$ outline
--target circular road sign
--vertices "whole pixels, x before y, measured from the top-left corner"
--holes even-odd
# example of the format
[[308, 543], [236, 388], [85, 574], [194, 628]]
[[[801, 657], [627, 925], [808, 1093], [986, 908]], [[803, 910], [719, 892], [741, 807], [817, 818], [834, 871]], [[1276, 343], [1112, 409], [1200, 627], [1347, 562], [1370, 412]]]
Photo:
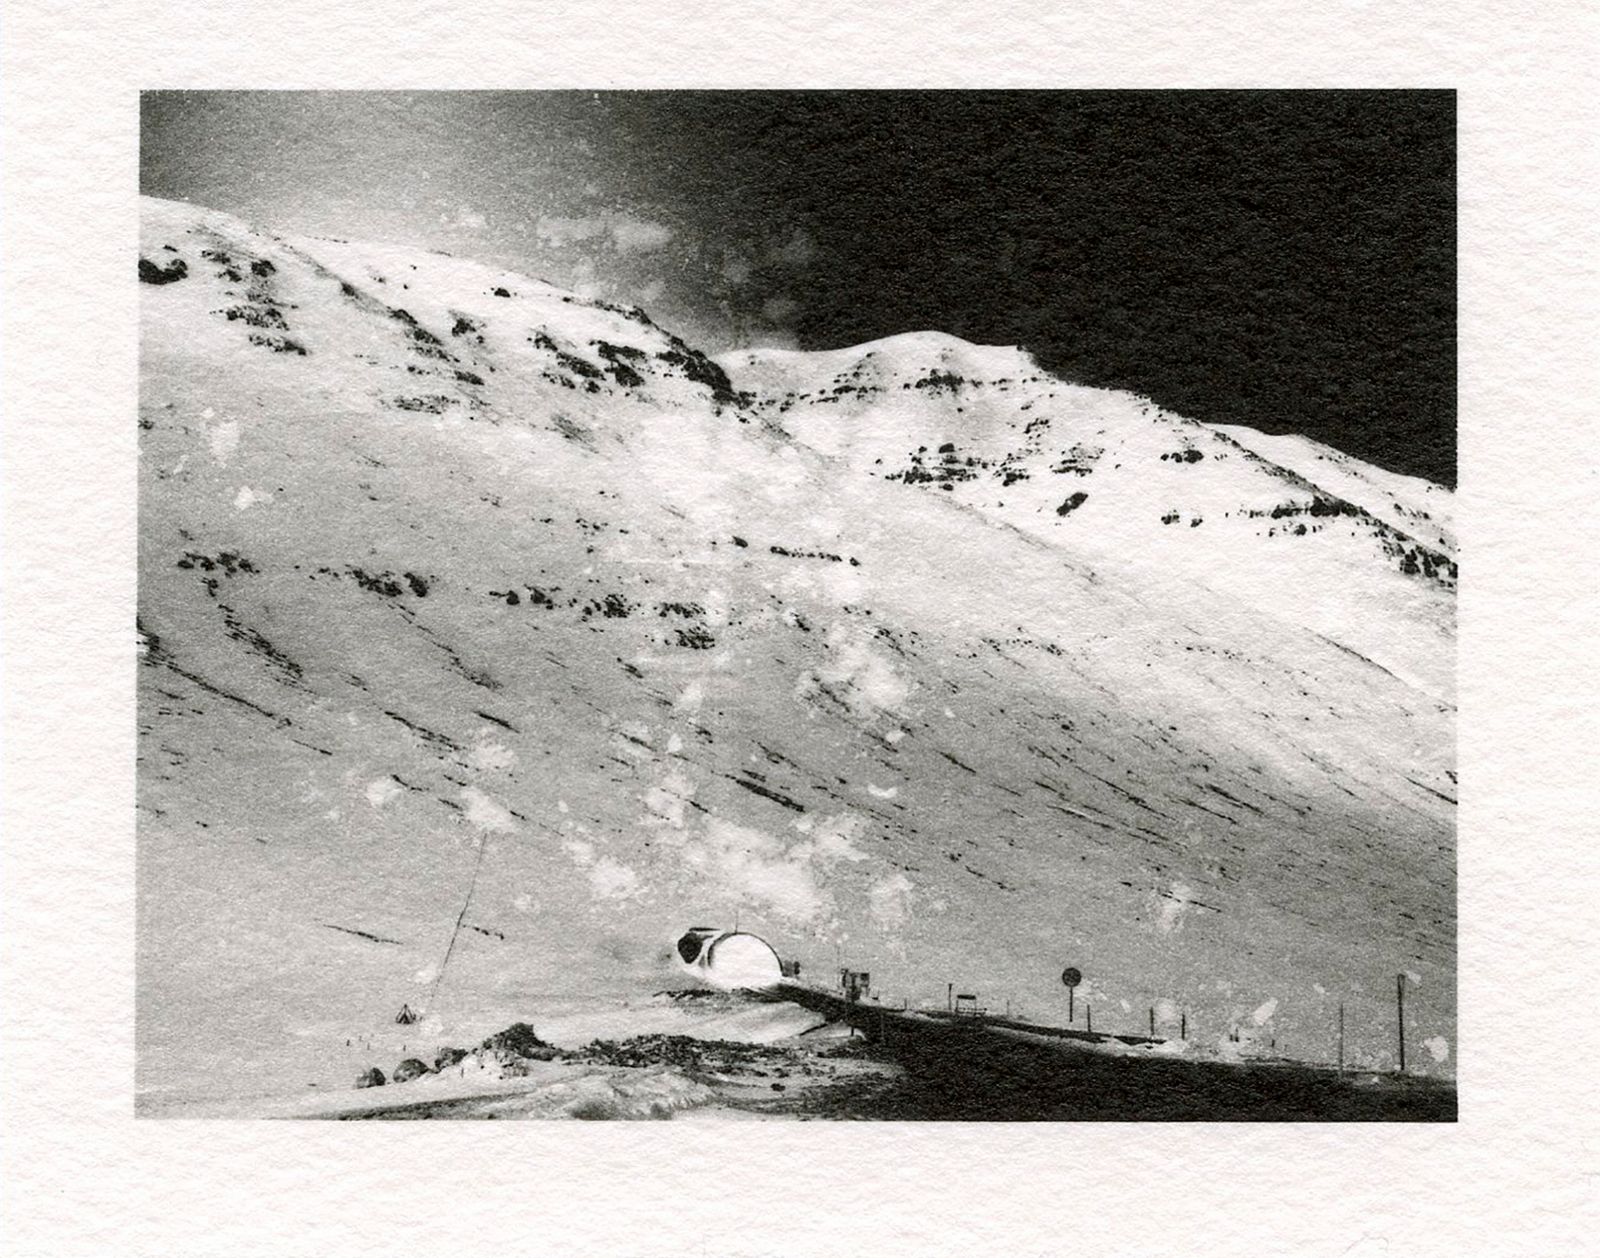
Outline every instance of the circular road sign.
[[1074, 988], [1080, 984], [1082, 979], [1082, 974], [1076, 967], [1068, 967], [1062, 973], [1061, 978], [1062, 984], [1069, 988]]

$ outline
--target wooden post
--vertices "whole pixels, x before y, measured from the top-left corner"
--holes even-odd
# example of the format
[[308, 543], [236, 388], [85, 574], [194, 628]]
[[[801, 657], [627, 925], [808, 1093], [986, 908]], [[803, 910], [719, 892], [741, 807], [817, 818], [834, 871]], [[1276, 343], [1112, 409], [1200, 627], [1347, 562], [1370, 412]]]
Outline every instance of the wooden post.
[[1074, 1009], [1075, 999], [1075, 988], [1069, 987], [1069, 1026], [1075, 1022], [1075, 1013]]
[[1186, 1010], [1181, 1012], [1180, 1019], [1180, 1039], [1187, 1041], [1187, 1019]]
[[947, 982], [947, 1012], [953, 1011], [953, 982]]
[[1155, 1019], [1153, 1006], [1149, 1008], [1149, 1037], [1155, 1039]]
[[1402, 972], [1397, 975], [1397, 1018], [1399, 1061], [1399, 1071], [1404, 1075], [1406, 1068], [1404, 1012], [1405, 974]]
[[1344, 1006], [1342, 1000], [1338, 1007], [1338, 1071], [1341, 1076], [1344, 1072], [1345, 1046], [1345, 1029]]
[[1087, 1030], [1092, 1033], [1092, 1006], [1086, 1005], [1086, 1022]]

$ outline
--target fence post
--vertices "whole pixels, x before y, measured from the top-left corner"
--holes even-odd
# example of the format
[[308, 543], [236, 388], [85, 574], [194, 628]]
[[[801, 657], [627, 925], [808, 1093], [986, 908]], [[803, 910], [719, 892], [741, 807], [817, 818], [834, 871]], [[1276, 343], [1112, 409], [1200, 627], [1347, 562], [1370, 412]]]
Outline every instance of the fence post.
[[1402, 972], [1396, 975], [1398, 1044], [1399, 1052], [1399, 1072], [1404, 1075], [1406, 1067], [1404, 1012], [1405, 974]]

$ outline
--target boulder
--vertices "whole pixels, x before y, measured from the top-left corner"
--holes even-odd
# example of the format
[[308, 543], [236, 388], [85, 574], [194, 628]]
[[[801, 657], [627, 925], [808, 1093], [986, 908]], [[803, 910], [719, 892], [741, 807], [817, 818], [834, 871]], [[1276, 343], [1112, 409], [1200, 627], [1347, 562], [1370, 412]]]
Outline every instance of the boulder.
[[392, 1078], [394, 1083], [402, 1083], [429, 1073], [430, 1069], [425, 1063], [416, 1058], [407, 1058], [396, 1066]]
[[434, 1059], [434, 1071], [439, 1072], [461, 1063], [469, 1054], [466, 1050], [452, 1047], [440, 1048]]
[[360, 1074], [355, 1082], [355, 1088], [364, 1088], [384, 1086], [387, 1082], [386, 1077], [382, 1071], [375, 1066]]

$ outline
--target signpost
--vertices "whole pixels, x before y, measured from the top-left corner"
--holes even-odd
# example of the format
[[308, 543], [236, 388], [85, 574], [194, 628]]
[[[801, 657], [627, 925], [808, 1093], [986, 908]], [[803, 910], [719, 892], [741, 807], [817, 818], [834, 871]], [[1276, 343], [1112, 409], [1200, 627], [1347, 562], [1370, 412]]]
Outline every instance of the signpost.
[[1069, 1026], [1074, 1022], [1074, 1009], [1075, 989], [1082, 981], [1081, 971], [1074, 967], [1069, 966], [1062, 971], [1061, 980], [1069, 992]]

